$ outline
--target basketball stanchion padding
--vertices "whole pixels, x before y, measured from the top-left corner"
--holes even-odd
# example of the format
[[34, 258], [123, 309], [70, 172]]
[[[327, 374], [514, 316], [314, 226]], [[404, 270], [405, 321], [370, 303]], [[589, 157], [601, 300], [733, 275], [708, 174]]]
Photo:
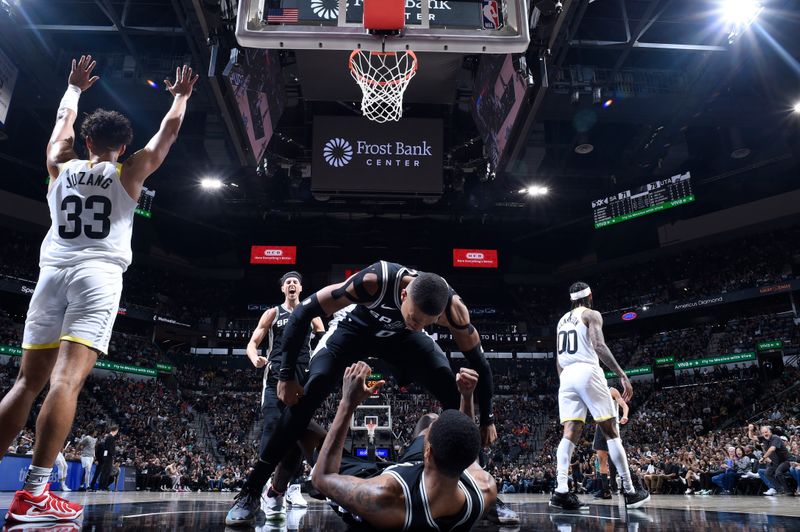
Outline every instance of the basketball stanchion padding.
[[405, 0], [364, 0], [363, 15], [363, 22], [364, 28], [371, 32], [399, 32], [405, 25]]

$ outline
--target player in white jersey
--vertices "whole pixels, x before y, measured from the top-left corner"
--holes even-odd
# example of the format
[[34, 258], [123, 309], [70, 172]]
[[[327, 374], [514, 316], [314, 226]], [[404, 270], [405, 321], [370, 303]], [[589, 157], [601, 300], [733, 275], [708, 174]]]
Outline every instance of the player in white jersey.
[[619, 434], [617, 423], [617, 406], [611, 398], [600, 360], [619, 376], [623, 389], [622, 399], [629, 402], [633, 393], [631, 383], [607, 346], [602, 331], [603, 316], [592, 308], [593, 299], [591, 290], [587, 284], [578, 281], [569, 288], [572, 309], [560, 319], [557, 326], [557, 370], [560, 378], [559, 397], [559, 408], [560, 420], [563, 426], [563, 437], [557, 449], [557, 485], [550, 501], [550, 506], [568, 510], [585, 508], [574, 493], [568, 491], [568, 472], [571, 458], [584, 426], [588, 410], [605, 436], [610, 456], [622, 479], [626, 506], [630, 508], [637, 508], [649, 500], [649, 493], [643, 489], [636, 489], [632, 481], [627, 459]]
[[46, 487], [53, 465], [73, 423], [78, 395], [99, 354], [106, 353], [122, 290], [122, 275], [131, 261], [130, 244], [134, 211], [145, 179], [160, 167], [178, 134], [193, 87], [198, 78], [187, 66], [177, 69], [175, 82], [164, 81], [174, 100], [158, 131], [145, 147], [121, 164], [117, 161], [133, 138], [129, 120], [120, 113], [99, 109], [88, 115], [82, 123], [81, 134], [88, 152], [88, 160], [79, 159], [74, 148], [74, 128], [80, 94], [91, 87], [100, 77], [91, 75], [96, 64], [89, 55], [73, 60], [67, 88], [58, 110], [55, 126], [47, 147], [46, 164], [50, 178], [47, 197], [52, 224], [42, 245], [40, 256], [40, 275], [29, 307], [23, 338], [23, 356], [17, 381], [0, 403], [0, 458], [24, 425], [36, 398], [48, 382], [50, 387], [37, 418], [34, 451], [23, 489], [16, 492], [5, 519], [28, 522], [43, 522], [78, 519], [83, 511], [82, 507], [53, 495]]

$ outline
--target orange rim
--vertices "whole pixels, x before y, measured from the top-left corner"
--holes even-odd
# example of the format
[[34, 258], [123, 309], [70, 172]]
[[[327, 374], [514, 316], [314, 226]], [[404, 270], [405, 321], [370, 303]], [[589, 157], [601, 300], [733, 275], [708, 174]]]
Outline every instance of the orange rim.
[[[377, 81], [367, 76], [358, 73], [353, 65], [353, 59], [359, 54], [366, 53], [359, 49], [352, 50], [349, 60], [349, 69], [354, 76], [360, 81], [370, 85], [379, 86], [397, 85], [409, 81], [412, 76], [417, 72], [418, 64], [416, 54], [410, 50], [402, 52], [411, 57], [413, 61], [413, 67], [401, 78], [389, 81]], [[365, 52], [371, 55], [386, 56], [392, 55], [396, 56], [399, 52]]]

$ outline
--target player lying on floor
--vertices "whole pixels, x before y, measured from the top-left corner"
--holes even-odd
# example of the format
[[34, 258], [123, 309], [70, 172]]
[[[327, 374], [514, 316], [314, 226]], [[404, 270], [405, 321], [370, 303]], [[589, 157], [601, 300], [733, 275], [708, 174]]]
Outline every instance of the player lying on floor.
[[368, 387], [366, 381], [372, 369], [364, 362], [359, 362], [346, 369], [343, 380], [342, 397], [336, 416], [324, 442], [312, 475], [312, 482], [315, 488], [353, 515], [356, 520], [381, 530], [435, 530], [457, 532], [470, 530], [496, 498], [495, 480], [477, 464], [481, 443], [479, 428], [475, 423], [472, 398], [479, 376], [473, 369], [462, 368], [455, 378], [461, 397], [461, 411], [446, 410], [437, 418], [426, 416], [429, 420], [418, 423], [418, 429], [430, 422], [402, 458], [413, 460], [413, 453], [418, 461], [390, 466], [371, 478], [362, 478], [341, 473], [343, 447], [350, 419], [358, 405], [384, 384], [382, 380]]

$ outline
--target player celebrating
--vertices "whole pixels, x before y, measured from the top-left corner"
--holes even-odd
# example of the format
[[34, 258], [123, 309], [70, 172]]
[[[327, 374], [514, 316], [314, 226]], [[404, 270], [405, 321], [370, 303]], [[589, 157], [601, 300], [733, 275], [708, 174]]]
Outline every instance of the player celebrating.
[[[602, 499], [612, 499], [611, 492], [608, 455], [608, 446], [606, 442], [606, 438], [598, 423], [595, 429], [593, 448], [597, 453], [601, 483], [601, 488], [595, 498]], [[629, 407], [616, 388], [609, 386], [609, 391], [612, 399], [616, 404], [614, 408], [614, 416], [618, 421], [619, 425], [625, 425], [628, 421]], [[623, 409], [623, 415], [621, 419], [618, 419], [619, 407]]]
[[[305, 429], [319, 406], [340, 381], [346, 367], [364, 356], [372, 355], [387, 361], [404, 376], [422, 385], [438, 399], [444, 409], [458, 409], [459, 394], [453, 372], [444, 353], [423, 329], [435, 323], [449, 328], [463, 354], [480, 376], [477, 387], [483, 445], [489, 445], [497, 438], [492, 413], [492, 375], [480, 344], [480, 335], [470, 323], [468, 310], [460, 298], [439, 275], [417, 272], [398, 264], [380, 261], [355, 274], [342, 283], [331, 285], [317, 292], [298, 305], [287, 323], [282, 342], [284, 352], [277, 385], [278, 398], [288, 405], [271, 437], [261, 451], [261, 457], [225, 519], [228, 525], [253, 523], [261, 491], [275, 468]], [[310, 323], [315, 317], [332, 314], [353, 303], [355, 307], [331, 322], [329, 330], [320, 342], [311, 358], [308, 381], [303, 389], [295, 378], [295, 365]]]
[[[247, 346], [246, 354], [256, 368], [266, 367], [264, 373], [261, 406], [263, 422], [261, 441], [261, 449], [265, 446], [276, 426], [285, 406], [278, 398], [276, 389], [281, 360], [283, 332], [291, 314], [297, 305], [302, 288], [302, 276], [297, 271], [289, 271], [280, 278], [281, 291], [285, 298], [283, 303], [264, 312]], [[266, 516], [268, 520], [285, 519], [284, 495], [290, 507], [305, 507], [306, 503], [298, 484], [288, 485], [291, 480], [297, 473], [302, 463], [303, 454], [309, 457], [313, 455], [313, 451], [323, 441], [325, 434], [324, 430], [312, 421], [302, 437], [302, 447], [298, 445], [290, 449], [276, 469], [271, 483], [267, 485]], [[305, 382], [309, 360], [311, 332], [318, 333], [324, 332], [324, 326], [321, 319], [317, 317], [312, 320], [299, 355], [295, 374], [300, 382]], [[258, 349], [267, 334], [269, 343], [267, 357], [259, 356]]]
[[133, 138], [129, 120], [117, 112], [98, 109], [84, 119], [80, 130], [89, 154], [89, 160], [78, 159], [73, 146], [79, 96], [100, 78], [91, 75], [96, 64], [90, 56], [82, 56], [79, 61], [73, 60], [67, 89], [59, 107], [55, 127], [47, 147], [46, 165], [50, 176], [47, 199], [52, 224], [41, 246], [39, 279], [30, 303], [24, 331], [22, 360], [17, 381], [0, 403], [0, 458], [24, 425], [35, 399], [49, 381], [49, 390], [37, 418], [34, 451], [23, 489], [17, 491], [6, 516], [7, 520], [38, 522], [78, 519], [84, 510], [81, 506], [54, 495], [46, 488], [56, 457], [68, 434], [74, 418], [78, 395], [99, 354], [106, 353], [122, 290], [122, 275], [132, 260], [131, 239], [134, 211], [145, 179], [161, 165], [178, 134], [193, 87], [198, 78], [187, 66], [177, 69], [175, 82], [165, 84], [175, 98], [157, 133], [144, 148], [121, 164], [117, 161]]
[[447, 409], [431, 423], [411, 445], [418, 448], [417, 441], [422, 440], [421, 460], [411, 463], [409, 451], [404, 455], [403, 463], [385, 469], [382, 474], [366, 479], [340, 473], [343, 446], [348, 432], [348, 423], [359, 404], [383, 385], [382, 380], [367, 387], [366, 380], [372, 370], [365, 362], [358, 362], [345, 370], [340, 404], [319, 456], [312, 477], [314, 486], [363, 522], [377, 529], [456, 532], [470, 530], [496, 496], [496, 483], [491, 475], [481, 469], [477, 462], [481, 442], [479, 432], [474, 422], [472, 393], [479, 379], [474, 369], [462, 368], [456, 378], [458, 389], [461, 395], [461, 412]]
[[609, 454], [622, 479], [626, 506], [630, 508], [637, 508], [649, 500], [649, 493], [643, 489], [636, 489], [632, 481], [627, 459], [618, 431], [616, 416], [617, 405], [612, 401], [603, 372], [599, 364], [600, 360], [619, 376], [623, 389], [622, 397], [626, 402], [631, 399], [633, 391], [630, 381], [615, 359], [605, 342], [602, 330], [602, 315], [591, 308], [593, 301], [590, 286], [578, 281], [569, 288], [572, 309], [560, 319], [557, 326], [557, 370], [560, 378], [559, 397], [559, 412], [563, 430], [563, 437], [557, 449], [557, 485], [550, 501], [550, 506], [572, 511], [585, 507], [568, 488], [568, 472], [570, 460], [585, 423], [587, 409], [592, 415], [606, 439]]

